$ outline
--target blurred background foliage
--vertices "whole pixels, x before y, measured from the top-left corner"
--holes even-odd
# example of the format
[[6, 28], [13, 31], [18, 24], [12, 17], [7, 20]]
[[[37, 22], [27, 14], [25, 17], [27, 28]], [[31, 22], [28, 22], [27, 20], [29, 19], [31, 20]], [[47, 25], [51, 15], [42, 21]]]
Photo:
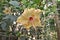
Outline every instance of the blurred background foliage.
[[[6, 36], [13, 35], [16, 36], [18, 39], [17, 40], [57, 40], [56, 24], [54, 20], [54, 16], [56, 14], [56, 8], [57, 7], [56, 4], [53, 3], [54, 0], [52, 1], [52, 0], [0, 0], [0, 32], [4, 33]], [[38, 9], [44, 10], [40, 16], [41, 18], [40, 18], [41, 19], [42, 25], [45, 25], [43, 27], [37, 27], [36, 30], [33, 27], [30, 28], [30, 30], [26, 30], [23, 26], [19, 26], [19, 28], [16, 28], [17, 24], [16, 24], [16, 21], [18, 17], [21, 15], [25, 8], [36, 8], [36, 9], [38, 8]], [[8, 9], [11, 8], [11, 9]], [[6, 8], [8, 8], [6, 9]], [[11, 10], [9, 11], [9, 10]], [[59, 1], [59, 0], [58, 0]], [[11, 12], [10, 12], [11, 11]]]

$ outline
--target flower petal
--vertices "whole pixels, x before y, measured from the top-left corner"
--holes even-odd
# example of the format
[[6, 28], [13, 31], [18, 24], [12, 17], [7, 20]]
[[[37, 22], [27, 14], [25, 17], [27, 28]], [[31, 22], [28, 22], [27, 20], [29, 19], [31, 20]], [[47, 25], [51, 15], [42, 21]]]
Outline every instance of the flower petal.
[[26, 22], [24, 25], [26, 29], [29, 29], [32, 25], [30, 22]]
[[34, 8], [28, 9], [26, 8], [23, 13], [22, 15], [24, 15], [24, 16], [29, 18], [30, 16], [34, 15], [34, 11], [35, 9]]
[[40, 15], [42, 11], [40, 9], [36, 9], [35, 11], [34, 9], [34, 13], [35, 17], [40, 18]]
[[36, 18], [33, 23], [33, 25], [34, 27], [39, 26], [41, 26], [41, 23], [40, 19]]
[[22, 15], [19, 17], [18, 18], [16, 22], [18, 23], [25, 24], [27, 21], [28, 23], [28, 21], [27, 17], [26, 17]]

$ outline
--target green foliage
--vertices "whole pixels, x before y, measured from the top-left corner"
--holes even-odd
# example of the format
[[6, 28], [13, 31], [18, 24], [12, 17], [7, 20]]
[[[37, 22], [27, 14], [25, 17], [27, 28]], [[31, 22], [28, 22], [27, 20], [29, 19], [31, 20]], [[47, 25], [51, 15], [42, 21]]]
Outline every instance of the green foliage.
[[57, 0], [59, 1], [60, 1], [60, 0]]
[[[54, 19], [52, 15], [54, 15], [56, 11], [56, 5], [52, 4], [52, 1], [51, 3], [52, 0], [48, 0], [48, 2], [45, 0], [23, 0], [17, 1], [19, 0], [14, 1], [8, 0], [3, 0], [1, 1], [0, 2], [0, 29], [1, 31], [5, 31], [6, 35], [9, 36], [10, 34], [14, 35], [18, 37], [20, 37], [21, 40], [27, 39], [26, 40], [28, 39], [26, 38], [31, 38], [33, 40], [33, 37], [37, 36], [36, 39], [37, 40], [41, 40], [39, 39], [46, 40], [56, 40], [57, 37], [54, 37], [57, 36], [55, 29], [55, 24]], [[16, 27], [17, 25], [13, 23], [16, 22], [17, 18], [21, 15], [25, 8], [34, 8], [38, 9], [36, 8], [43, 10], [43, 11], [40, 16], [41, 18], [42, 25], [43, 25], [45, 26], [41, 28], [42, 27], [36, 27], [36, 28], [35, 30], [32, 26], [29, 31], [25, 29], [24, 27], [20, 25], [19, 27], [22, 27], [17, 29], [19, 30], [17, 32]], [[10, 7], [11, 9], [12, 14], [6, 14], [2, 11], [6, 8], [4, 7]], [[53, 32], [54, 33], [55, 31], [55, 35], [53, 33], [52, 37], [52, 39], [50, 34], [51, 32]], [[30, 34], [27, 33], [29, 32]], [[59, 1], [60, 0], [58, 0], [58, 1]], [[19, 15], [19, 13], [20, 13], [20, 14]], [[44, 25], [44, 24], [45, 24], [46, 25]], [[42, 35], [42, 36], [41, 37], [41, 35]]]
[[33, 0], [34, 3], [39, 4], [41, 1], [42, 0]]

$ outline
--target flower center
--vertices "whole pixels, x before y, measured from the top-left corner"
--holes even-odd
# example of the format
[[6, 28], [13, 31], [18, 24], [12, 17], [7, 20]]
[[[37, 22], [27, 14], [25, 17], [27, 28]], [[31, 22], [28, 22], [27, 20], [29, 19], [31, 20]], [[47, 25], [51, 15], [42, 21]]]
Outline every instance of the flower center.
[[29, 17], [29, 21], [32, 21], [33, 19], [33, 17]]

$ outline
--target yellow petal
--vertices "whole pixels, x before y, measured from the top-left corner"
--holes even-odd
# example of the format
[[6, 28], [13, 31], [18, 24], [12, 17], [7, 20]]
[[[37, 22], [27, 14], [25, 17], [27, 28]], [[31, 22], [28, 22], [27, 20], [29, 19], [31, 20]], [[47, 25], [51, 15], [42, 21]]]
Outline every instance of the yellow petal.
[[24, 14], [24, 16], [29, 18], [30, 16], [34, 15], [34, 11], [35, 9], [34, 8], [28, 9], [26, 8], [22, 14], [23, 16]]
[[28, 21], [27, 17], [26, 17], [22, 15], [20, 16], [19, 16], [16, 22], [18, 23], [25, 24], [27, 21], [28, 23]]
[[34, 9], [34, 13], [35, 17], [40, 18], [40, 15], [42, 11], [40, 9], [36, 9], [35, 11]]
[[25, 28], [28, 29], [32, 26], [30, 22], [28, 22], [24, 24]]
[[34, 28], [35, 27], [38, 26], [41, 26], [41, 22], [40, 19], [38, 19], [36, 18], [33, 23]]

